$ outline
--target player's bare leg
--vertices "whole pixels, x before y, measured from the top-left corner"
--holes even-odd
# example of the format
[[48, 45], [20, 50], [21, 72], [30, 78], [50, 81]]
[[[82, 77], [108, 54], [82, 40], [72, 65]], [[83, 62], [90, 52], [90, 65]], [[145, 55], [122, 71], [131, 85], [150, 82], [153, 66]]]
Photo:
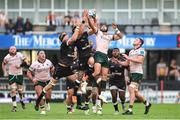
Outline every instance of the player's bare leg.
[[144, 103], [145, 107], [145, 110], [144, 114], [148, 114], [149, 110], [151, 106], [151, 103], [150, 103], [146, 100], [145, 99], [139, 92], [140, 91], [135, 91], [135, 95], [137, 99]]
[[25, 109], [25, 103], [23, 102], [24, 96], [24, 92], [23, 94], [24, 88], [23, 90], [23, 85], [18, 85], [18, 91], [20, 99], [20, 102], [23, 109]]
[[12, 103], [13, 107], [11, 111], [14, 112], [18, 111], [17, 110], [16, 96], [16, 91], [17, 87], [16, 83], [14, 83], [10, 85], [11, 89], [11, 93]]
[[37, 110], [38, 112], [39, 108], [39, 104], [41, 101], [43, 97], [44, 95], [45, 97], [46, 92], [51, 89], [56, 85], [57, 81], [56, 79], [51, 79], [51, 80], [48, 85], [46, 85], [43, 89], [41, 93], [38, 97], [36, 101], [35, 110]]
[[[42, 115], [46, 114], [45, 103], [44, 99], [42, 99], [39, 104], [39, 105], [41, 112], [40, 114], [44, 114]], [[35, 86], [35, 90], [38, 98], [40, 95], [41, 95], [43, 87], [39, 85]]]

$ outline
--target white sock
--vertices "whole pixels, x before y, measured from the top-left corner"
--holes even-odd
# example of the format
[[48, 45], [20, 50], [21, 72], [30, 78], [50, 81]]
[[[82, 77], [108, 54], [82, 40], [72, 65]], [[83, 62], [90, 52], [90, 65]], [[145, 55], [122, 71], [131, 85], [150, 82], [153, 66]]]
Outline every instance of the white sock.
[[12, 102], [13, 106], [17, 106], [17, 105], [16, 101], [14, 101]]
[[146, 100], [146, 106], [150, 105], [149, 104], [148, 100], [147, 102]]
[[97, 99], [96, 101], [96, 105], [101, 108], [101, 100]]
[[132, 109], [130, 108], [128, 108], [128, 111], [132, 112]]

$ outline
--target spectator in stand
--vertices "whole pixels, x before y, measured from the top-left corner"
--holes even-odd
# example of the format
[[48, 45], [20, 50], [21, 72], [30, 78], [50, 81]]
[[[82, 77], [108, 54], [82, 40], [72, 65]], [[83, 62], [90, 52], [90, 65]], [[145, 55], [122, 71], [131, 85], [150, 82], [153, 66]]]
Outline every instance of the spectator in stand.
[[67, 25], [72, 25], [72, 17], [70, 11], [67, 12], [69, 13], [65, 16], [64, 17], [64, 24]]
[[64, 19], [61, 13], [57, 13], [55, 17], [55, 24], [56, 26], [60, 26], [63, 25]]
[[8, 22], [7, 15], [3, 12], [5, 11], [0, 11], [0, 26], [1, 28], [5, 28], [5, 25], [9, 23]]
[[180, 78], [180, 74], [178, 68], [179, 70], [179, 66], [177, 64], [175, 59], [172, 59], [170, 64], [169, 71], [169, 79], [172, 80], [179, 80]]
[[47, 25], [51, 26], [55, 25], [55, 15], [51, 12], [53, 11], [49, 11], [48, 14], [48, 16], [46, 18]]
[[9, 22], [6, 26], [6, 34], [14, 34], [15, 32], [15, 25], [12, 19], [9, 19]]
[[168, 68], [166, 64], [163, 59], [164, 58], [161, 58], [159, 63], [157, 64], [156, 68], [156, 72], [157, 80], [166, 80], [167, 78], [168, 72]]
[[18, 15], [15, 27], [15, 34], [19, 33], [23, 33], [24, 35], [24, 26], [23, 19], [20, 15], [19, 17]]
[[24, 29], [25, 33], [27, 31], [32, 31], [33, 26], [29, 19], [30, 18], [27, 18], [25, 23], [24, 25]]

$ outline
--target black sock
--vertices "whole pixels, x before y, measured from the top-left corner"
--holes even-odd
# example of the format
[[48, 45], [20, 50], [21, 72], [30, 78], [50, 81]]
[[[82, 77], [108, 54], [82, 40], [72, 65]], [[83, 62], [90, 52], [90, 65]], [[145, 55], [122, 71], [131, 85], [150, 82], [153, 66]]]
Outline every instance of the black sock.
[[80, 85], [80, 81], [79, 80], [75, 80], [75, 85], [79, 87]]
[[105, 91], [106, 89], [106, 81], [102, 80], [101, 81], [100, 86], [102, 91]]
[[19, 92], [20, 101], [21, 100], [24, 98], [24, 94]]
[[146, 100], [142, 103], [144, 103], [145, 106], [147, 102]]
[[130, 106], [128, 107], [132, 109], [133, 107], [133, 105], [128, 105]]
[[115, 111], [118, 111], [119, 113], [118, 104], [119, 103], [115, 103], [114, 106]]
[[43, 90], [40, 95], [37, 99], [36, 102], [36, 106], [38, 106], [43, 97], [44, 95], [45, 97], [45, 92]]
[[89, 107], [89, 102], [85, 102], [85, 106]]
[[77, 105], [83, 105], [81, 103], [82, 99], [82, 95], [78, 93], [77, 94]]
[[70, 111], [72, 109], [71, 105], [69, 106], [67, 106], [67, 110]]

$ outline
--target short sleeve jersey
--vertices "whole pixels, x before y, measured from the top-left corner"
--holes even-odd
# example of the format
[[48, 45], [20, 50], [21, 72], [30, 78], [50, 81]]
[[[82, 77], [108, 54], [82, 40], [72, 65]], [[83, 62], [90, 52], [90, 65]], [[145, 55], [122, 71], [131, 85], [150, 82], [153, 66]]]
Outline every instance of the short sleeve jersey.
[[45, 82], [51, 79], [50, 70], [51, 67], [52, 69], [53, 65], [50, 60], [46, 59], [44, 63], [42, 63], [37, 60], [33, 62], [29, 68], [30, 71], [33, 72], [35, 79], [37, 79], [39, 81]]
[[107, 54], [110, 41], [113, 39], [113, 35], [107, 35], [109, 34], [106, 35], [102, 33], [104, 32], [98, 31], [98, 33], [96, 35], [96, 51], [99, 51], [105, 54]]
[[[130, 73], [139, 73], [143, 74], [143, 64], [139, 63], [137, 63], [130, 61]], [[136, 58], [137, 56], [141, 56], [145, 57], [145, 50], [142, 48], [137, 48], [139, 49], [134, 49], [129, 52], [129, 57], [132, 58]]]
[[22, 67], [18, 68], [16, 67], [20, 65], [21, 65], [24, 59], [25, 59], [24, 55], [19, 52], [17, 52], [15, 56], [11, 56], [10, 54], [7, 54], [4, 59], [4, 63], [6, 63], [8, 68], [8, 71], [9, 75], [22, 75], [23, 74]]

